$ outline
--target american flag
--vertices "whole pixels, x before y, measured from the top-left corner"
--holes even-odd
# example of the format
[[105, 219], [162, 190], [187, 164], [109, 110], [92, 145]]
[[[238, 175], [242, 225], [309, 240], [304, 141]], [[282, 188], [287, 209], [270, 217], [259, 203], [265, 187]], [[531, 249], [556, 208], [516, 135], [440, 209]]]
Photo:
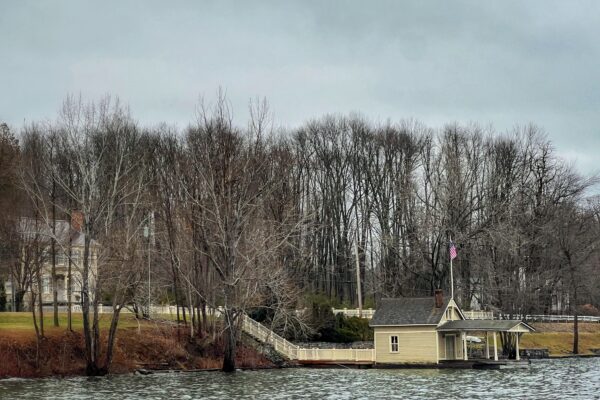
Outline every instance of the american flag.
[[455, 246], [453, 242], [451, 240], [449, 249], [450, 259], [452, 260], [456, 258], [457, 256], [457, 251]]

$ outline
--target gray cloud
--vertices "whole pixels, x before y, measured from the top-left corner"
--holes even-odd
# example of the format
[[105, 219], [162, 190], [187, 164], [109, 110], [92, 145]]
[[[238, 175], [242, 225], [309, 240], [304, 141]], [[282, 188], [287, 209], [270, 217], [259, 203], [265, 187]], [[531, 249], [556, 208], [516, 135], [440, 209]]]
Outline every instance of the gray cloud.
[[142, 123], [171, 122], [184, 127], [192, 118], [199, 95], [212, 96], [220, 85], [226, 89], [241, 124], [246, 117], [249, 98], [266, 95], [280, 124], [294, 126], [323, 113], [359, 111], [374, 120], [416, 118], [435, 126], [454, 121], [493, 124], [499, 132], [531, 121], [545, 128], [559, 152], [585, 172], [597, 171], [596, 150], [600, 148], [600, 79], [600, 3], [593, 1], [500, 1], [496, 2], [464, 1], [405, 2], [399, 1], [226, 2], [100, 1], [3, 1], [0, 5], [0, 118], [15, 126], [42, 118], [53, 118], [64, 96], [71, 91], [92, 98], [108, 93], [119, 95]]

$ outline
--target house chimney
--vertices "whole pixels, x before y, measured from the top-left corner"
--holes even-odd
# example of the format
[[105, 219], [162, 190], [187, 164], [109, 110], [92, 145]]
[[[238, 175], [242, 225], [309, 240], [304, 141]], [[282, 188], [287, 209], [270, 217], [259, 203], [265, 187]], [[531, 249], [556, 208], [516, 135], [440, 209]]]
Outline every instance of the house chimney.
[[82, 230], [83, 225], [84, 221], [84, 216], [82, 212], [80, 211], [72, 211], [71, 214], [71, 228], [79, 232], [83, 231]]
[[443, 290], [441, 289], [435, 289], [434, 292], [435, 307], [437, 308], [441, 308], [443, 304]]

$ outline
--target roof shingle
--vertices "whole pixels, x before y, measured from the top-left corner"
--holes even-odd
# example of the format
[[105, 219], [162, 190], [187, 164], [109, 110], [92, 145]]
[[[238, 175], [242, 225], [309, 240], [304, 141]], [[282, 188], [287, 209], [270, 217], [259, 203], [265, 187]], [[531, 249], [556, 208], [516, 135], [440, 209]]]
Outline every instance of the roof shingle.
[[436, 308], [433, 295], [432, 297], [417, 298], [411, 297], [382, 299], [370, 323], [370, 326], [418, 325], [436, 325], [440, 322], [444, 312], [448, 305], [451, 297], [445, 297], [441, 308]]

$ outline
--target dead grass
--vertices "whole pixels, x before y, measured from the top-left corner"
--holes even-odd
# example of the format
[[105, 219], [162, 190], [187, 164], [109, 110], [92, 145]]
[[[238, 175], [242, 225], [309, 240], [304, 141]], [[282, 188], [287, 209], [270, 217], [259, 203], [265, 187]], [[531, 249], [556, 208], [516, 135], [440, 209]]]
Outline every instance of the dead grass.
[[[533, 325], [537, 332], [528, 334], [524, 334], [520, 344], [522, 348], [547, 348], [551, 356], [563, 356], [572, 354], [573, 338], [573, 325], [565, 323], [537, 323]], [[600, 349], [600, 324], [594, 323], [581, 323], [579, 326], [579, 340], [580, 354], [593, 354], [592, 349]]]
[[[573, 323], [533, 323], [532, 325], [536, 330], [538, 332], [564, 332], [573, 333]], [[579, 323], [579, 332], [600, 333], [600, 323], [591, 323]]]

